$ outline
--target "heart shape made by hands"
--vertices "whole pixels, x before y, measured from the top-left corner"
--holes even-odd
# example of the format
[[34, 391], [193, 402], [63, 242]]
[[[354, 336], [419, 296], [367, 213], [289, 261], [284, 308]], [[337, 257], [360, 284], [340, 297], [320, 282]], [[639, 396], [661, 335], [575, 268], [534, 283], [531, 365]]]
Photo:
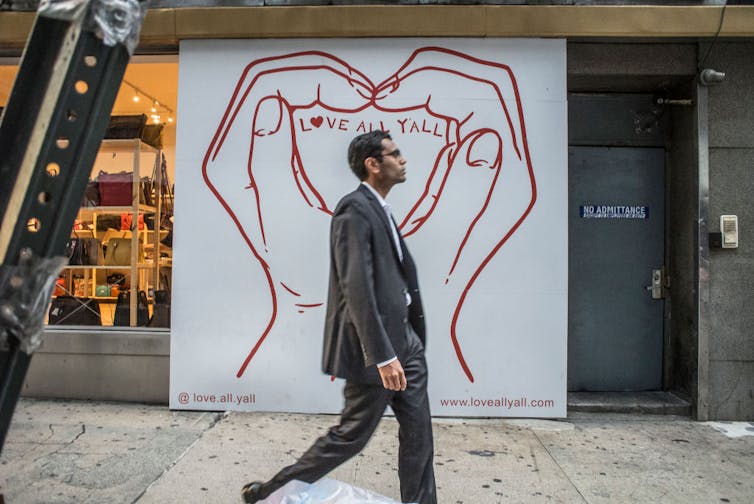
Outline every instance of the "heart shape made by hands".
[[[480, 60], [464, 53], [440, 47], [423, 47], [414, 51], [395, 73], [379, 84], [373, 83], [367, 76], [334, 55], [319, 51], [306, 51], [253, 61], [246, 67], [205, 155], [202, 170], [206, 183], [232, 218], [267, 278], [272, 307], [268, 324], [247, 355], [236, 375], [239, 379], [276, 322], [278, 309], [277, 288], [268, 264], [262, 259], [256, 246], [208, 174], [208, 166], [214, 162], [241, 106], [260, 75], [270, 73], [272, 68], [277, 71], [296, 72], [321, 69], [323, 58], [329, 76], [346, 82], [362, 101], [357, 107], [333, 105], [325, 102], [320, 94], [322, 87], [316, 86], [316, 98], [296, 104], [284, 100], [289, 113], [319, 104], [341, 116], [366, 109], [375, 109], [383, 112], [402, 113], [423, 109], [436, 119], [452, 120], [465, 130], [446, 145], [436, 159], [431, 176], [440, 180], [440, 192], [460, 146], [466, 144], [469, 149], [484, 135], [511, 138], [512, 158], [519, 159], [528, 175], [531, 195], [515, 222], [486, 253], [468, 280], [454, 309], [450, 329], [450, 338], [459, 362], [469, 381], [473, 383], [474, 378], [464, 358], [456, 333], [458, 318], [469, 291], [486, 266], [527, 217], [536, 201], [535, 179], [528, 148], [521, 101], [515, 77], [509, 66], [500, 63]], [[393, 95], [407, 82], [414, 83], [420, 74], [430, 89], [439, 75], [464, 78], [471, 83], [478, 83], [493, 91], [498, 103], [504, 131], [498, 132], [499, 127], [474, 123], [478, 116], [465, 110], [430, 110], [429, 105], [442, 105], [455, 102], [431, 101], [432, 93], [399, 107], [385, 105], [385, 100]], [[306, 174], [294, 136], [292, 164], [297, 185], [309, 206], [331, 213], [323, 198]], [[317, 129], [326, 124], [329, 128], [345, 131], [354, 126], [356, 133], [373, 130], [372, 123], [350, 121], [348, 117], [334, 117], [318, 115], [309, 119], [309, 123]], [[468, 228], [456, 254], [457, 260], [475, 226], [487, 208], [502, 166], [502, 148], [490, 165], [496, 172], [486, 193], [486, 200]], [[412, 235], [431, 214], [441, 194], [429, 191], [432, 179], [426, 182], [426, 190], [400, 227], [405, 226], [424, 199], [431, 198], [431, 204], [404, 236]], [[404, 133], [421, 133], [442, 137], [445, 132], [428, 123], [403, 119], [392, 125]], [[301, 62], [307, 58], [315, 61], [309, 68]], [[254, 122], [257, 118], [259, 100], [254, 108]], [[466, 158], [470, 166], [476, 166], [479, 162]], [[248, 188], [258, 191], [253, 179]], [[297, 64], [286, 66], [294, 58], [298, 58]], [[438, 165], [443, 162], [447, 164], [444, 171]], [[386, 126], [379, 120], [380, 129]], [[406, 87], [411, 92], [414, 88], [410, 85]], [[302, 120], [301, 131], [306, 131]]]

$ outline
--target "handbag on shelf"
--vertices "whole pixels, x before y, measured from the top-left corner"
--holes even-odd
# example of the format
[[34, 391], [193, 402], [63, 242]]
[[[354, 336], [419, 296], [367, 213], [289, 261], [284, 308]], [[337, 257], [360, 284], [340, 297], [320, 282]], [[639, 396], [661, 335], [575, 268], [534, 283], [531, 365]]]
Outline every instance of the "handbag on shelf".
[[75, 236], [68, 240], [66, 247], [66, 254], [69, 259], [68, 264], [72, 266], [77, 265], [83, 265], [83, 253], [84, 255], [82, 239]]
[[95, 290], [95, 295], [98, 297], [107, 297], [111, 296], [111, 287], [108, 285], [96, 285]]
[[141, 114], [137, 115], [112, 115], [104, 138], [109, 139], [140, 139], [146, 144], [158, 149], [163, 149], [163, 136], [164, 124], [148, 124], [148, 119], [146, 114]]
[[166, 235], [160, 242], [163, 246], [170, 248], [172, 248], [173, 238], [173, 232], [171, 228]]
[[102, 245], [99, 239], [93, 238], [86, 238], [78, 240], [82, 243], [82, 264], [87, 265], [104, 265], [104, 253]]
[[109, 229], [114, 229], [119, 230], [121, 225], [121, 220], [120, 215], [98, 215], [96, 221], [96, 232], [105, 231]]
[[163, 138], [164, 124], [146, 124], [143, 131], [141, 136], [141, 140], [145, 143], [157, 149], [163, 149], [164, 145], [163, 142]]
[[86, 188], [82, 202], [81, 207], [95, 207], [100, 206], [100, 202], [99, 185], [97, 181], [90, 180]]
[[65, 277], [61, 275], [56, 279], [55, 286], [53, 293], [53, 296], [57, 297], [58, 296], [62, 296], [66, 295], [67, 291], [66, 285], [66, 281]]
[[[131, 256], [132, 238], [110, 238], [107, 243], [107, 248], [105, 256], [105, 265], [110, 266], [129, 266], [131, 262]], [[137, 255], [137, 262], [143, 262], [143, 251], [141, 242], [139, 242], [139, 249]]]
[[100, 265], [104, 264], [104, 252], [100, 240], [93, 238], [81, 238], [77, 235], [67, 241], [66, 252], [69, 258], [68, 264], [72, 266], [77, 265]]
[[133, 201], [133, 172], [108, 173], [101, 170], [97, 178], [99, 190], [101, 206], [131, 206]]
[[170, 292], [169, 290], [154, 290], [154, 298], [153, 313], [148, 324], [149, 327], [156, 327], [169, 328], [170, 326], [171, 307]]
[[[132, 227], [133, 213], [122, 213], [120, 217], [120, 230], [133, 230]], [[145, 226], [144, 215], [139, 213], [138, 218], [138, 229], [143, 230]]]
[[[172, 228], [172, 221], [174, 201], [173, 193], [173, 189], [170, 183], [165, 155], [163, 154], [160, 158], [156, 159], [151, 178], [148, 179], [151, 181], [152, 206], [156, 206], [156, 202], [160, 201], [160, 228], [168, 230]], [[154, 229], [154, 224], [155, 216], [149, 216], [146, 218], [154, 221], [150, 224], [147, 219], [147, 225], [148, 229]]]
[[48, 325], [72, 325], [101, 326], [102, 324], [100, 308], [97, 300], [92, 298], [68, 296], [58, 296], [52, 300], [48, 315]]
[[111, 116], [108, 126], [105, 133], [104, 138], [109, 139], [131, 139], [140, 138], [147, 123], [147, 118], [146, 114], [141, 114], [137, 115], [121, 115]]
[[[123, 291], [118, 294], [113, 322], [113, 326], [130, 326], [130, 291]], [[148, 300], [145, 291], [139, 291], [137, 296], [137, 326], [146, 326], [149, 322]]]
[[155, 206], [154, 191], [154, 185], [153, 181], [151, 177], [142, 177], [140, 181], [140, 203], [146, 205], [151, 206]]
[[[107, 230], [102, 238], [102, 242], [106, 248], [110, 240], [117, 238], [131, 238], [132, 234], [130, 231], [117, 229], [111, 229], [113, 228]], [[117, 218], [120, 219], [120, 217]]]
[[121, 273], [114, 273], [107, 275], [106, 280], [107, 284], [110, 289], [110, 296], [117, 297], [121, 290], [125, 290], [130, 287], [125, 274]]

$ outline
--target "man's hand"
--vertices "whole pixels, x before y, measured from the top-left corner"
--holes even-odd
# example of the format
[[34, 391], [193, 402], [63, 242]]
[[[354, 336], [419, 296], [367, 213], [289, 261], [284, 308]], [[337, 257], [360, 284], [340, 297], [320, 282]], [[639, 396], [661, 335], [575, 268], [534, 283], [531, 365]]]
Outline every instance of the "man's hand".
[[396, 359], [388, 364], [378, 368], [383, 384], [384, 388], [395, 391], [405, 391], [407, 383], [404, 371], [400, 362]]

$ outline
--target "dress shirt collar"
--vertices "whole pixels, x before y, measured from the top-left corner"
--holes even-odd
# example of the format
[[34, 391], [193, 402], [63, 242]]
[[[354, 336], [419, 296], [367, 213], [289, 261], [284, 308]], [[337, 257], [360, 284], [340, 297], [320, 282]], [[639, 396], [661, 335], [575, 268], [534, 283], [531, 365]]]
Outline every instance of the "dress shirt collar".
[[387, 206], [388, 206], [388, 204], [384, 198], [368, 183], [366, 181], [362, 181], [361, 183], [368, 188], [371, 192], [377, 199], [383, 209]]
[[366, 182], [362, 182], [376, 197], [382, 208], [387, 219], [392, 236], [395, 249], [399, 259], [402, 263], [403, 259], [403, 253], [400, 242], [399, 234], [392, 215], [392, 208], [390, 204], [385, 201], [373, 187]]

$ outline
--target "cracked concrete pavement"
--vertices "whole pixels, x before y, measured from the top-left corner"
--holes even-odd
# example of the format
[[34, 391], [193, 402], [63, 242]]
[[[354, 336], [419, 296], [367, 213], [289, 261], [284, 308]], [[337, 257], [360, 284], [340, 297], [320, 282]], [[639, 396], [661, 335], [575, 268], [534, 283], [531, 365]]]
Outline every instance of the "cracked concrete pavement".
[[[335, 421], [335, 416], [274, 413], [230, 413], [169, 411], [165, 406], [75, 401], [20, 400], [0, 460], [0, 490], [8, 503], [195, 503], [240, 502], [239, 489], [248, 480], [270, 477], [279, 468], [290, 463]], [[562, 421], [485, 419], [435, 419], [435, 463], [439, 500], [442, 504], [480, 504], [508, 502], [614, 503], [619, 502], [707, 503], [712, 502], [754, 502], [754, 437], [729, 438], [711, 427], [682, 417], [577, 413]], [[398, 499], [397, 461], [397, 423], [388, 416], [365, 451], [332, 473], [330, 477]]]

